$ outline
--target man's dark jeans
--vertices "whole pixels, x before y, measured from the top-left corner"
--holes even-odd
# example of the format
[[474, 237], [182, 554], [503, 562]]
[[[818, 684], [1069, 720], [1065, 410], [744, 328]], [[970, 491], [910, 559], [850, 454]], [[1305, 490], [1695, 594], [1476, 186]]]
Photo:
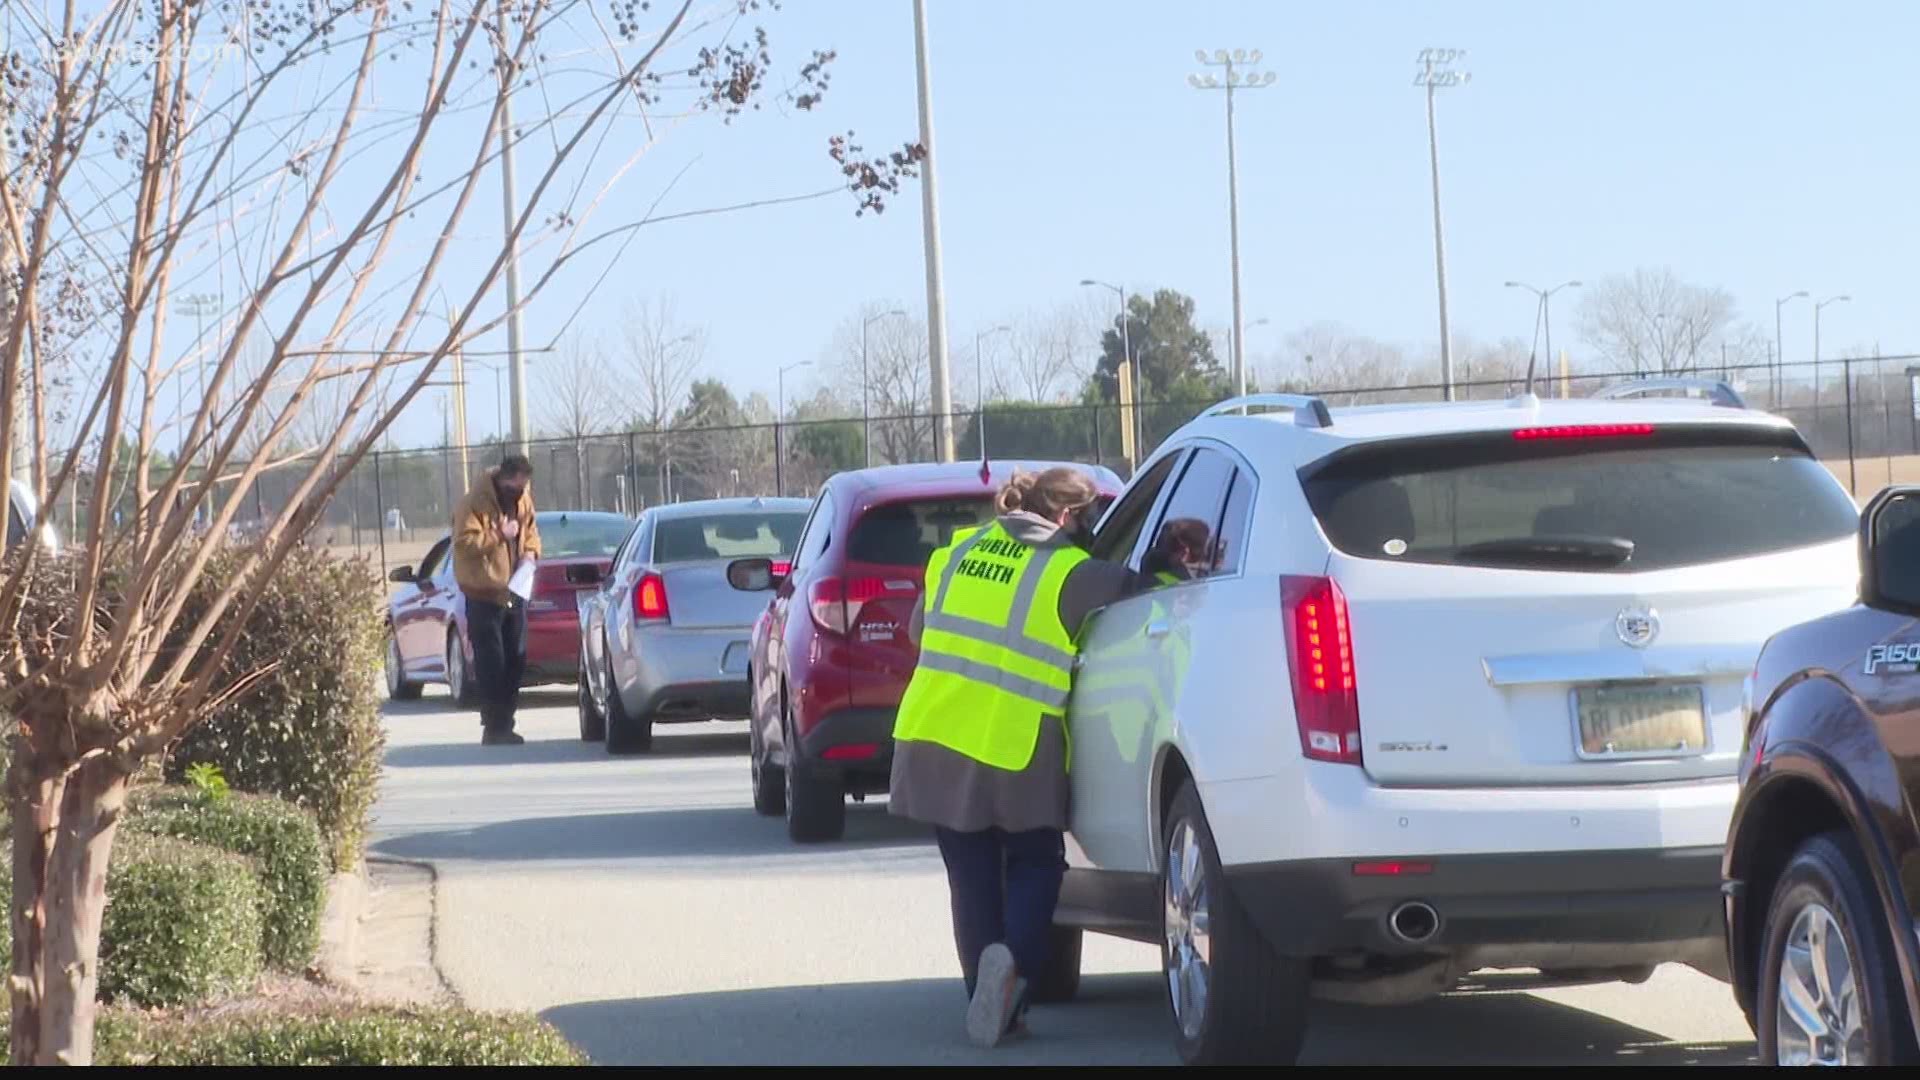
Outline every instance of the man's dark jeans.
[[466, 606], [468, 632], [474, 655], [473, 671], [480, 697], [482, 725], [487, 731], [506, 733], [514, 730], [519, 691], [526, 660], [526, 609], [517, 603], [510, 607], [469, 599]]
[[1031, 986], [1044, 973], [1050, 961], [1051, 927], [1066, 866], [1062, 831], [1047, 829], [1011, 833], [995, 828], [979, 832], [961, 832], [940, 828], [935, 831], [949, 879], [955, 940], [968, 994], [972, 996], [981, 952], [989, 945], [1001, 941], [1011, 950], [1020, 976]]

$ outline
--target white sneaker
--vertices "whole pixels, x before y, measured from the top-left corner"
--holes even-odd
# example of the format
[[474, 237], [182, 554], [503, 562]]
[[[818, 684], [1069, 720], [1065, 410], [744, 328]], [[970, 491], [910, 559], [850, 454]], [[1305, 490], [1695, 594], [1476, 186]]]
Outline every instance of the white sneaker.
[[1005, 944], [995, 943], [983, 950], [976, 979], [976, 988], [968, 1009], [966, 1024], [969, 1037], [976, 1045], [988, 1048], [996, 1046], [1008, 1033], [1012, 1013], [1022, 989], [1012, 953]]

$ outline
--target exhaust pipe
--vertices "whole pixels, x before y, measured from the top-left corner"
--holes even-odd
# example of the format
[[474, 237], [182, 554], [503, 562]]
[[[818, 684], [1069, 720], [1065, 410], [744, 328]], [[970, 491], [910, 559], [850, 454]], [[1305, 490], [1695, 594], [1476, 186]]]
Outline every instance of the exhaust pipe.
[[1416, 945], [1427, 942], [1436, 935], [1440, 926], [1440, 918], [1433, 906], [1421, 901], [1409, 901], [1398, 905], [1388, 914], [1387, 925], [1391, 936], [1401, 944]]

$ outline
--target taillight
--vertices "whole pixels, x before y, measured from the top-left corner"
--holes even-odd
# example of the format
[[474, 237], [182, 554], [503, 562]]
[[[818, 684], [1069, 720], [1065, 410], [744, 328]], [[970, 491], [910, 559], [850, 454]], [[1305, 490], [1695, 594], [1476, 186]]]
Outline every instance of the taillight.
[[1520, 441], [1536, 441], [1646, 437], [1654, 434], [1655, 426], [1649, 423], [1611, 423], [1605, 424], [1570, 425], [1526, 428], [1518, 429], [1513, 432], [1513, 439]]
[[1309, 759], [1355, 765], [1362, 764], [1355, 666], [1347, 600], [1335, 582], [1323, 577], [1284, 577], [1282, 595], [1288, 626], [1287, 640], [1296, 716], [1303, 752]]
[[643, 620], [663, 620], [669, 617], [668, 599], [663, 579], [659, 575], [650, 573], [640, 579], [633, 591], [633, 606], [635, 618]]
[[911, 598], [917, 595], [916, 585], [911, 580], [892, 580], [875, 577], [823, 578], [814, 583], [809, 599], [813, 619], [820, 629], [836, 635], [846, 635], [858, 624], [865, 605], [871, 601], [889, 598]]

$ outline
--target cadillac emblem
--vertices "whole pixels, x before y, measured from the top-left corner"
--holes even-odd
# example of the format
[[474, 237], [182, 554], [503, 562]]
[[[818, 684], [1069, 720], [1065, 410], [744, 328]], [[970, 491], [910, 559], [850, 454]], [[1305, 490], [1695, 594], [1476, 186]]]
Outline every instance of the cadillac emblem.
[[1622, 642], [1632, 648], [1641, 649], [1648, 647], [1659, 634], [1660, 624], [1657, 612], [1649, 607], [1637, 606], [1622, 610], [1615, 618], [1615, 632]]

